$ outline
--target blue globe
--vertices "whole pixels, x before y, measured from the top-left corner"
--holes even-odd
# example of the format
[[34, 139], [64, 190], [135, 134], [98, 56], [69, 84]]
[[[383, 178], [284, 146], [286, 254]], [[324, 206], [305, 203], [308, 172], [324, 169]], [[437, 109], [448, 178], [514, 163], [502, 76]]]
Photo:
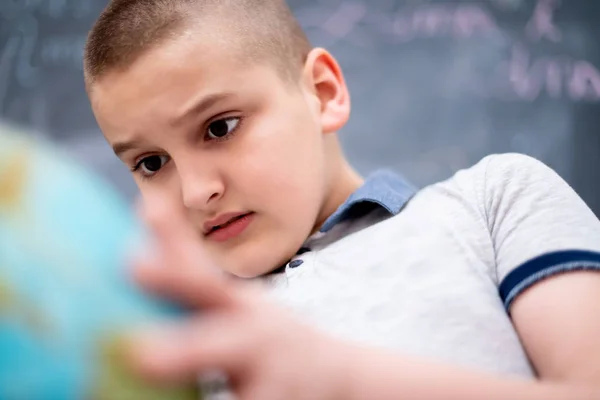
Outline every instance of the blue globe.
[[127, 203], [101, 179], [75, 163], [51, 145], [35, 142], [9, 128], [0, 126], [0, 400], [76, 400], [199, 399], [199, 393], [194, 387], [165, 387], [142, 380], [130, 370], [124, 356], [126, 336], [133, 328], [180, 316], [176, 309], [144, 294], [128, 279], [126, 261], [132, 250], [143, 244], [144, 232]]

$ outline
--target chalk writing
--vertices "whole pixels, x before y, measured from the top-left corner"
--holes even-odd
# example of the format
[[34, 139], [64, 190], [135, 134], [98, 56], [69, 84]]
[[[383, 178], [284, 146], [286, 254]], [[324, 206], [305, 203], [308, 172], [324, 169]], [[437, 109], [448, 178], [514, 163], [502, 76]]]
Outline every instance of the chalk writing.
[[[359, 37], [369, 36], [381, 41], [400, 43], [422, 38], [449, 37], [460, 38], [468, 38], [476, 36], [486, 36], [491, 33], [495, 34], [500, 32], [495, 20], [488, 10], [480, 5], [467, 3], [426, 3], [402, 8], [395, 11], [389, 6], [376, 8], [373, 4], [361, 1], [342, 3], [330, 13], [331, 17], [324, 17], [322, 10], [305, 9], [298, 12], [298, 17], [303, 26], [308, 29], [312, 28], [338, 39], [352, 41]], [[367, 45], [371, 42], [355, 41], [355, 45]]]
[[534, 100], [539, 96], [543, 86], [549, 88], [548, 93], [552, 96], [556, 96], [560, 95], [562, 84], [561, 85], [562, 74], [560, 66], [555, 62], [542, 59], [531, 62], [529, 54], [524, 47], [516, 45], [513, 49], [511, 58], [509, 62], [509, 80], [511, 87], [518, 96], [526, 100]]
[[17, 53], [19, 44], [17, 38], [11, 37], [5, 45], [1, 54], [0, 59], [0, 111], [4, 109], [4, 104], [8, 91], [10, 80], [12, 61]]
[[481, 7], [471, 4], [457, 4], [453, 5], [437, 4], [426, 4], [409, 13], [399, 12], [394, 19], [392, 33], [401, 41], [407, 41], [420, 37], [427, 38], [445, 36], [460, 38], [467, 38], [476, 35], [484, 35], [492, 32], [497, 32], [498, 28], [489, 14]]
[[526, 26], [526, 31], [530, 38], [537, 41], [543, 38], [556, 42], [560, 41], [561, 37], [561, 33], [555, 25], [553, 20], [555, 12], [559, 6], [559, 0], [538, 0], [535, 7], [532, 17]]
[[496, 75], [491, 78], [486, 90], [492, 90], [487, 94], [500, 99], [534, 101], [544, 94], [553, 99], [569, 99], [575, 101], [600, 101], [600, 71], [593, 65], [587, 61], [564, 56], [532, 58], [526, 47], [521, 44], [514, 44], [510, 59], [498, 68]]
[[[94, 10], [93, 0], [2, 0], [0, 3], [0, 16], [7, 21], [26, 15], [31, 15], [46, 16], [55, 19], [69, 17], [73, 17], [77, 19], [88, 17]], [[99, 6], [96, 4], [96, 8]]]
[[38, 82], [39, 76], [39, 68], [32, 66], [31, 61], [34, 53], [35, 47], [38, 37], [38, 25], [37, 20], [30, 15], [20, 19], [16, 25], [13, 38], [17, 38], [19, 45], [19, 49], [15, 61], [15, 73], [18, 83], [24, 87], [32, 87]]
[[338, 38], [346, 37], [354, 28], [357, 22], [361, 20], [365, 15], [367, 11], [366, 5], [360, 1], [355, 3], [345, 3], [341, 4], [334, 14], [325, 21], [324, 28], [327, 32]]
[[[490, 46], [487, 52], [502, 52], [509, 45], [509, 56], [491, 76], [473, 77], [473, 85], [478, 87], [478, 93], [496, 97], [517, 100], [532, 101], [545, 94], [552, 99], [569, 99], [575, 101], [597, 101], [600, 97], [600, 73], [594, 65], [586, 60], [563, 55], [532, 57], [527, 47], [523, 44], [525, 40], [536, 42], [543, 40], [558, 44], [563, 38], [560, 28], [556, 24], [556, 16], [561, 6], [561, 0], [538, 0], [534, 3], [522, 0], [489, 0], [490, 4], [504, 11], [515, 11], [530, 5], [531, 14], [524, 26], [522, 39], [512, 44], [514, 35], [502, 31], [492, 12], [483, 4], [472, 3], [428, 2], [414, 3], [395, 9], [390, 3], [378, 8], [375, 4], [367, 6], [366, 2], [339, 3], [329, 18], [316, 19], [317, 13], [313, 14], [312, 25], [338, 40], [347, 40], [358, 46], [368, 45], [369, 41], [364, 41], [365, 36], [375, 38], [370, 43], [383, 42], [405, 44], [416, 40], [441, 38], [462, 39], [499, 37], [503, 39], [496, 51]], [[477, 80], [492, 83], [480, 85]]]
[[[389, 7], [391, 3], [371, 4], [364, 1], [338, 2], [338, 6], [332, 10], [330, 17], [323, 17], [324, 10], [318, 9], [304, 9], [299, 12], [301, 23], [308, 28], [315, 27], [338, 38], [347, 38], [357, 31], [366, 31], [371, 34], [380, 35], [379, 39], [398, 42], [405, 42], [420, 38], [429, 38], [447, 36], [457, 38], [467, 38], [475, 36], [482, 36], [500, 31], [493, 15], [484, 4], [466, 3], [425, 3], [402, 7], [394, 11]], [[561, 39], [561, 33], [555, 22], [555, 15], [561, 5], [561, 0], [536, 0], [532, 14], [525, 27], [525, 33], [533, 41], [544, 39], [558, 43]], [[489, 0], [496, 6], [502, 8], [509, 7], [513, 10], [522, 6], [524, 2], [520, 0]]]
[[40, 52], [40, 57], [44, 65], [53, 66], [64, 66], [75, 67], [80, 70], [82, 69], [82, 64], [84, 45], [85, 47], [86, 36], [80, 35], [65, 35], [50, 37], [42, 42]]
[[589, 62], [579, 60], [572, 67], [572, 71], [569, 82], [569, 92], [571, 97], [576, 100], [600, 100], [600, 72]]
[[48, 35], [40, 31], [40, 21], [49, 19], [70, 18], [80, 19], [88, 16], [94, 11], [93, 6], [98, 8], [98, 3], [94, 4], [92, 0], [0, 0], [0, 23], [8, 27], [8, 36], [4, 41], [0, 41], [0, 111], [4, 103], [10, 85], [14, 84], [26, 89], [33, 88], [41, 82], [43, 67], [65, 67], [81, 69], [84, 43], [85, 43], [85, 32], [79, 32], [72, 34]]
[[491, 3], [496, 7], [501, 10], [506, 11], [515, 11], [522, 7], [525, 3], [529, 1], [530, 0], [490, 0]]

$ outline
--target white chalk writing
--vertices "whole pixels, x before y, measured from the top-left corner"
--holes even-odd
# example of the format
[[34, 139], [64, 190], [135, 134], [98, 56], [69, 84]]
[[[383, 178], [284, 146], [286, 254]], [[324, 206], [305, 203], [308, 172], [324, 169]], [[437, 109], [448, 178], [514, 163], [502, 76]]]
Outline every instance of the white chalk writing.
[[49, 66], [64, 66], [75, 67], [80, 70], [82, 69], [82, 64], [84, 45], [85, 47], [86, 36], [78, 35], [66, 35], [64, 36], [55, 36], [43, 41], [41, 45], [40, 53], [40, 57], [44, 65]]
[[15, 84], [26, 89], [33, 88], [41, 82], [43, 67], [63, 67], [81, 69], [84, 43], [86, 34], [79, 32], [72, 34], [49, 35], [44, 32], [40, 32], [40, 20], [45, 19], [73, 18], [77, 19], [87, 17], [98, 4], [94, 5], [92, 0], [0, 0], [0, 23], [8, 27], [8, 35], [4, 41], [0, 43], [0, 71], [2, 79], [0, 83], [0, 109], [7, 93], [9, 85]]
[[15, 73], [18, 83], [23, 87], [32, 87], [38, 82], [39, 76], [39, 68], [32, 66], [31, 61], [34, 53], [35, 47], [38, 37], [38, 24], [36, 19], [29, 15], [19, 20], [14, 31], [14, 37], [19, 41], [19, 49], [15, 61]]
[[98, 4], [94, 5], [92, 0], [2, 0], [0, 3], [0, 16], [5, 20], [9, 20], [21, 17], [25, 15], [34, 15], [45, 16], [56, 19], [68, 17], [81, 18], [87, 17], [94, 11], [94, 7], [98, 8]]
[[4, 107], [4, 102], [6, 98], [8, 91], [10, 81], [12, 61], [17, 53], [19, 45], [17, 38], [11, 37], [5, 45], [1, 54], [0, 59], [0, 111], [2, 111]]

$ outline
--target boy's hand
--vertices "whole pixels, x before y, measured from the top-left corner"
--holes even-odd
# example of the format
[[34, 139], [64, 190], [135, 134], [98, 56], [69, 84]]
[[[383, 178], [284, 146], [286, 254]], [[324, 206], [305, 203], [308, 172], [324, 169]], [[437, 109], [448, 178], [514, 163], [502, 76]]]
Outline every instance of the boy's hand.
[[281, 400], [306, 399], [336, 399], [342, 383], [341, 358], [342, 344], [299, 323], [286, 312], [270, 302], [256, 286], [229, 278], [211, 267], [209, 259], [189, 229], [171, 219], [154, 225], [159, 247], [158, 260], [138, 262], [134, 271], [136, 280], [147, 290], [172, 299], [197, 309], [199, 313], [179, 325], [159, 327], [156, 331], [145, 332], [134, 338], [134, 362], [148, 379], [161, 380], [167, 383], [185, 380], [196, 381], [200, 374], [218, 371], [224, 372], [229, 378], [231, 389], [239, 399]]

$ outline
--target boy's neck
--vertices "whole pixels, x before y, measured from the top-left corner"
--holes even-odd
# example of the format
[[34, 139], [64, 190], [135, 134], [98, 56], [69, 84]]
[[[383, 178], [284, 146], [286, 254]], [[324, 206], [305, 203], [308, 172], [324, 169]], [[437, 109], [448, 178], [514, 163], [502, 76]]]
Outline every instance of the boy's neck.
[[329, 159], [328, 165], [330, 173], [329, 180], [329, 186], [326, 197], [315, 225], [311, 233], [312, 234], [316, 233], [327, 219], [331, 215], [346, 201], [348, 197], [360, 187], [364, 182], [364, 180], [347, 161], [338, 142], [336, 135], [332, 135], [327, 144]]

